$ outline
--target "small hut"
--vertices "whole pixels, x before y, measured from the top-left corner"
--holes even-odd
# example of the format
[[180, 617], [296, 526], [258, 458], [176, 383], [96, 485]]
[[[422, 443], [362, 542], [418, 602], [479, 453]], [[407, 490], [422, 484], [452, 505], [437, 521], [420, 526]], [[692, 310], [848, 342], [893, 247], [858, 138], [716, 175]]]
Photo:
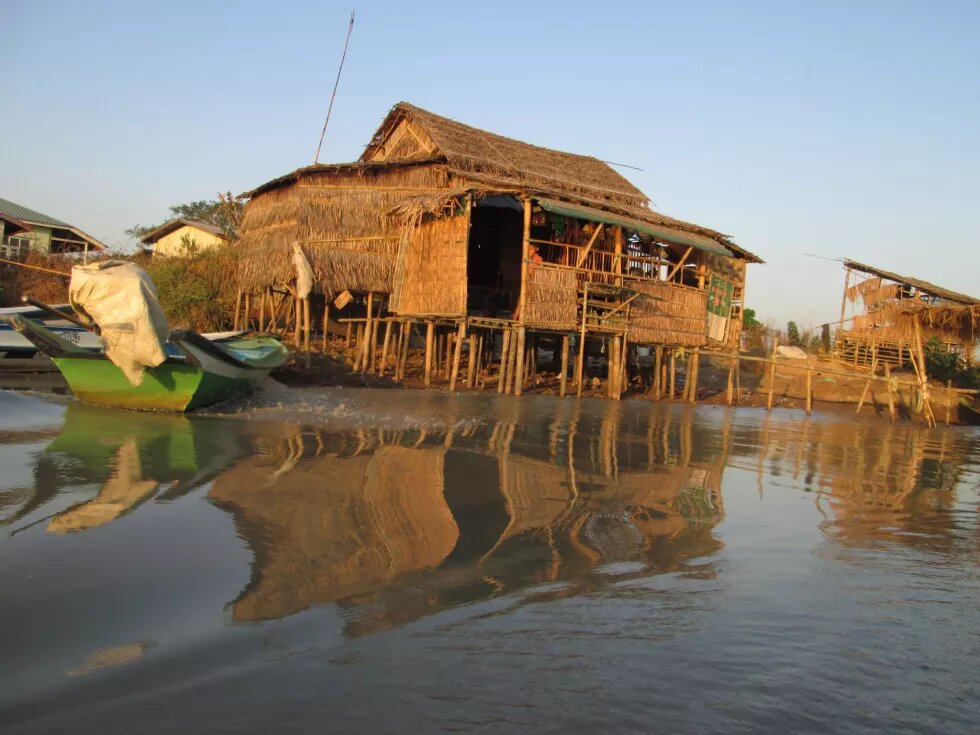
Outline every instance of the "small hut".
[[526, 331], [565, 336], [571, 335], [684, 348], [738, 345], [746, 263], [763, 261], [716, 231], [664, 216], [650, 209], [647, 196], [612, 168], [596, 158], [557, 151], [506, 138], [434, 114], [403, 102], [393, 107], [357, 162], [307, 166], [251, 190], [241, 229], [241, 284], [246, 293], [287, 286], [293, 277], [292, 245], [298, 242], [313, 270], [316, 292], [328, 302], [343, 292], [382, 304], [388, 317], [450, 327], [459, 332], [487, 329], [511, 330], [523, 345]]
[[840, 323], [835, 342], [835, 353], [839, 360], [857, 365], [869, 366], [876, 361], [881, 364], [897, 365], [915, 360], [913, 352], [922, 343], [935, 339], [949, 351], [960, 356], [968, 365], [972, 365], [980, 331], [980, 299], [955, 292], [914, 277], [901, 275], [845, 258], [844, 265], [846, 272]]

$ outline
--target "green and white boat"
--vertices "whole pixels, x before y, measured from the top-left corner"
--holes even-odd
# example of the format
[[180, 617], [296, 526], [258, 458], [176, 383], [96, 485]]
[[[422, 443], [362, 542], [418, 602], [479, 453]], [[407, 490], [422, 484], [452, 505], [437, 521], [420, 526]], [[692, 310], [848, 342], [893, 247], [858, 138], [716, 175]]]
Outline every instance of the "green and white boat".
[[146, 411], [186, 412], [251, 392], [271, 371], [284, 363], [289, 352], [276, 338], [266, 336], [240, 337], [210, 340], [190, 330], [178, 329], [170, 331], [165, 350], [166, 360], [155, 367], [147, 367], [139, 384], [133, 385], [123, 372], [108, 359], [104, 351], [83, 348], [62, 338], [35, 322], [16, 316], [8, 318], [13, 327], [54, 361], [78, 400], [90, 404]]

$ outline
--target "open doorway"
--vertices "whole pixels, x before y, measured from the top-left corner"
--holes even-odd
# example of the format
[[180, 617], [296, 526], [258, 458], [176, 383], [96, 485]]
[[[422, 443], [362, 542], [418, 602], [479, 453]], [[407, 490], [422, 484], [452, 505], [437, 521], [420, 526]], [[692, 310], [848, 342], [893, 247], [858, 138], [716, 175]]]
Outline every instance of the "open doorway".
[[468, 313], [487, 316], [509, 316], [517, 306], [520, 286], [522, 241], [523, 237], [523, 211], [519, 202], [511, 196], [491, 196], [480, 201], [472, 208], [467, 257], [467, 273]]

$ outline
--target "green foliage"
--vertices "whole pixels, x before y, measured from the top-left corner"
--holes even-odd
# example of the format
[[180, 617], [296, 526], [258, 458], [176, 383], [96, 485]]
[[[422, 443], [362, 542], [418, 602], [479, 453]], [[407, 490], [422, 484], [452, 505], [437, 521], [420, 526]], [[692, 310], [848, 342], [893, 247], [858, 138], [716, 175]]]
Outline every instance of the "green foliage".
[[789, 345], [799, 347], [801, 344], [800, 331], [795, 321], [789, 321], [787, 325], [787, 338]]
[[932, 337], [924, 346], [926, 373], [930, 378], [942, 381], [951, 380], [956, 387], [969, 388], [980, 388], [980, 368], [969, 369], [959, 355], [949, 351], [937, 338]]
[[189, 327], [198, 331], [218, 331], [230, 328], [235, 296], [234, 286], [237, 257], [233, 248], [213, 248], [178, 258], [153, 258], [146, 267], [156, 286], [160, 302], [172, 327]]
[[139, 239], [159, 226], [175, 219], [182, 218], [192, 219], [209, 223], [218, 227], [229, 237], [234, 237], [239, 227], [244, 209], [244, 201], [228, 193], [222, 193], [214, 200], [202, 200], [181, 204], [173, 205], [169, 208], [170, 214], [165, 221], [153, 226], [136, 225], [125, 231], [127, 235]]
[[742, 313], [743, 315], [743, 327], [747, 329], [760, 326], [762, 324], [757, 320], [756, 311], [750, 308], [744, 308]]

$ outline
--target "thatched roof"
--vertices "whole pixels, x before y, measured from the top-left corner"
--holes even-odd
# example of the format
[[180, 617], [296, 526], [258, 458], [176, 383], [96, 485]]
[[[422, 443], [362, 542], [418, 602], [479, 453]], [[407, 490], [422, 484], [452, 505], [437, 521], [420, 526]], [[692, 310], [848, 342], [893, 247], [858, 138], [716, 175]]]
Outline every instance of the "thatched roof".
[[846, 268], [869, 274], [914, 287], [921, 291], [939, 298], [943, 300], [961, 304], [980, 304], [980, 300], [967, 295], [951, 291], [923, 280], [887, 271], [849, 259], [844, 259], [844, 264]]
[[463, 176], [482, 175], [501, 188], [538, 189], [585, 196], [597, 201], [613, 201], [636, 206], [646, 206], [648, 197], [609, 165], [596, 158], [540, 147], [485, 131], [430, 112], [405, 102], [400, 102], [390, 111], [361, 156], [363, 162], [389, 158], [385, 149], [393, 130], [405, 120], [415, 124], [432, 143], [429, 152], [420, 151], [421, 157], [430, 157], [436, 152], [447, 161], [452, 171]]
[[[391, 110], [357, 162], [308, 165], [263, 184], [242, 195], [252, 199], [269, 192], [303, 182], [322, 174], [345, 177], [352, 175], [369, 176], [387, 171], [427, 167], [440, 170], [451, 178], [453, 192], [507, 192], [535, 197], [550, 197], [616, 213], [621, 216], [675, 231], [679, 241], [686, 242], [681, 232], [710, 239], [750, 262], [763, 262], [759, 257], [733, 243], [725, 234], [663, 215], [649, 208], [647, 196], [607, 164], [598, 159], [535, 146], [478, 129], [401, 102]], [[247, 211], [243, 229], [243, 246], [254, 228]], [[417, 191], [404, 199], [439, 194], [434, 186], [432, 192]], [[295, 236], [278, 229], [278, 236]]]

